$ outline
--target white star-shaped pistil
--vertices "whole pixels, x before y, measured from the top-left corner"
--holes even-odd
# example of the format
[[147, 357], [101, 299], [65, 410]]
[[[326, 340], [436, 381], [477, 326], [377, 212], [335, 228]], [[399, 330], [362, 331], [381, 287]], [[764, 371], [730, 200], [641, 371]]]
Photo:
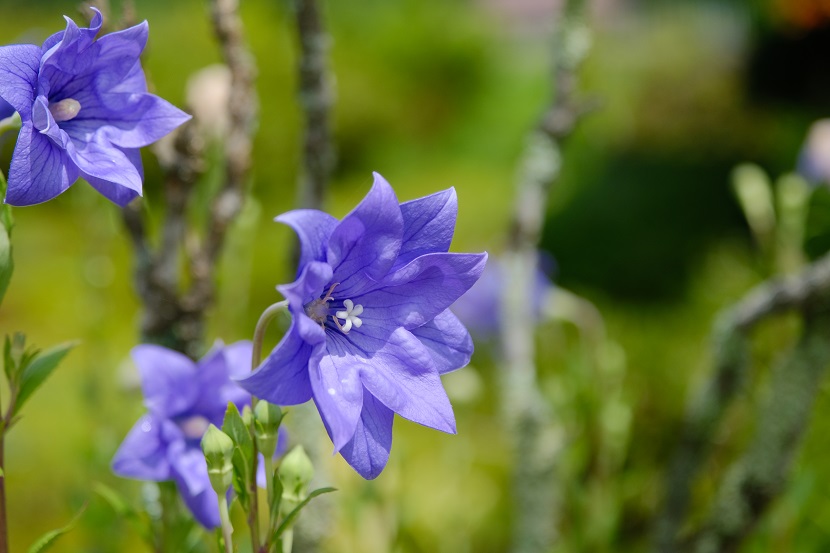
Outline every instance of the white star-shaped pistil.
[[[346, 310], [337, 311], [335, 321], [342, 332], [347, 333], [353, 328], [351, 327], [360, 328], [362, 324], [362, 320], [358, 316], [363, 313], [363, 306], [359, 304], [355, 306], [352, 300], [346, 299], [343, 303]], [[343, 319], [345, 322], [341, 325], [337, 319]]]

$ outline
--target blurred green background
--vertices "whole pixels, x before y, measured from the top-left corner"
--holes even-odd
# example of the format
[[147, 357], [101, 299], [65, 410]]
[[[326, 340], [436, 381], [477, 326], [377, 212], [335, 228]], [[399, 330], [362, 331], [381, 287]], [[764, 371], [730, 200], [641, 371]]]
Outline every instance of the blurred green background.
[[[714, 314], [771, 273], [753, 241], [728, 184], [732, 168], [745, 160], [759, 164], [774, 177], [792, 170], [810, 123], [830, 112], [830, 28], [819, 1], [668, 1], [596, 0], [587, 9], [592, 49], [581, 77], [581, 89], [600, 103], [564, 148], [562, 177], [553, 188], [542, 247], [556, 258], [556, 282], [597, 304], [615, 344], [601, 365], [572, 324], [544, 324], [539, 331], [539, 378], [561, 427], [559, 551], [644, 551], [687, 396], [709, 371], [708, 335]], [[387, 177], [403, 201], [455, 185], [461, 206], [453, 250], [501, 252], [523, 140], [550, 98], [550, 31], [558, 2], [538, 0], [356, 0], [325, 3], [337, 97], [334, 127], [339, 159], [326, 205], [335, 216], [343, 216], [369, 189], [373, 169]], [[89, 490], [100, 481], [140, 503], [143, 484], [114, 477], [108, 467], [114, 451], [142, 410], [128, 355], [137, 338], [140, 307], [132, 288], [131, 255], [117, 209], [81, 182], [45, 206], [15, 209], [15, 274], [0, 315], [0, 332], [24, 330], [35, 344], [47, 345], [75, 338], [83, 341], [30, 404], [6, 444], [12, 551], [22, 551], [44, 531], [64, 524], [84, 501], [90, 504], [77, 529], [56, 545], [54, 551], [145, 551], [137, 535]], [[364, 482], [339, 457], [321, 456], [323, 477], [341, 490], [332, 497], [323, 549], [333, 552], [495, 552], [507, 550], [510, 520], [508, 440], [500, 426], [494, 345], [480, 342], [471, 366], [445, 379], [458, 416], [458, 436], [443, 435], [397, 418], [390, 465], [376, 481]], [[242, 13], [259, 71], [261, 115], [255, 148], [252, 196], [227, 244], [208, 339], [248, 340], [259, 312], [279, 297], [273, 286], [290, 280], [291, 232], [270, 221], [294, 205], [302, 122], [296, 95], [296, 37], [286, 0], [242, 0]], [[790, 486], [741, 551], [818, 551], [830, 548], [830, 476], [826, 440], [830, 427], [830, 398], [824, 386]], [[204, 0], [136, 0], [137, 16], [150, 22], [150, 43], [143, 63], [156, 93], [182, 106], [188, 75], [219, 60]], [[757, 368], [751, 389], [730, 412], [714, 455], [695, 491], [695, 505], [704, 505], [729, 461], [751, 433], [755, 405], [771, 360], [794, 338], [794, 322], [784, 319], [763, 326], [755, 339]], [[79, 18], [75, 0], [0, 0], [0, 43], [39, 41], [63, 27], [61, 14]], [[159, 171], [153, 156], [145, 151], [147, 204], [152, 219], [160, 216]], [[322, 424], [315, 434], [292, 437], [329, 450]], [[6, 169], [13, 144], [7, 139], [0, 152], [0, 165]]]

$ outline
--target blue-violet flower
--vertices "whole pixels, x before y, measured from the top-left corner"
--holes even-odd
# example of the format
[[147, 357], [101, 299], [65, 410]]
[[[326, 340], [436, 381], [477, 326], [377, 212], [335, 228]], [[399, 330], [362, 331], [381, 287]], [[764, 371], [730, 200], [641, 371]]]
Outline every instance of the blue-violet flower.
[[288, 301], [293, 323], [279, 344], [255, 372], [239, 382], [254, 395], [281, 405], [299, 404], [313, 398], [337, 450], [363, 478], [375, 478], [386, 465], [391, 447], [394, 412], [420, 424], [450, 433], [457, 431], [453, 412], [439, 376], [466, 365], [474, 348], [468, 332], [447, 308], [479, 278], [488, 254], [447, 253], [452, 239], [458, 207], [455, 191], [451, 189], [399, 205], [392, 187], [377, 173], [369, 194], [341, 221], [318, 210], [295, 210], [275, 219], [292, 227], [298, 234], [301, 247], [298, 273], [295, 282], [277, 287]]
[[[220, 519], [217, 496], [211, 486], [200, 442], [210, 424], [221, 427], [228, 403], [233, 402], [240, 410], [251, 401], [250, 395], [230, 378], [242, 376], [250, 370], [252, 347], [251, 342], [240, 342], [224, 347], [219, 343], [197, 363], [178, 352], [157, 345], [139, 345], [131, 351], [140, 374], [145, 405], [148, 411], [135, 425], [122, 443], [113, 460], [113, 471], [120, 476], [152, 481], [174, 480], [185, 503], [199, 523], [208, 528], [219, 527]], [[284, 450], [284, 443], [276, 449]]]
[[20, 114], [22, 124], [10, 166], [5, 202], [17, 206], [38, 204], [54, 198], [82, 177], [107, 198], [122, 206], [142, 193], [143, 174], [139, 148], [154, 142], [187, 120], [189, 116], [164, 100], [148, 92], [140, 57], [148, 38], [148, 22], [94, 39], [102, 25], [102, 16], [97, 10], [88, 28], [80, 28], [68, 17], [66, 29], [49, 37], [42, 46], [23, 44], [0, 47], [0, 96]]

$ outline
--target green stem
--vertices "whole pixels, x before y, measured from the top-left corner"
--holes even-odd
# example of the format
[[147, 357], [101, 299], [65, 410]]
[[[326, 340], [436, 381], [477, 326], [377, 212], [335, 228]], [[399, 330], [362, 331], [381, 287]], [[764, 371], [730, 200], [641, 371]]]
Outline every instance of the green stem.
[[[273, 457], [264, 456], [265, 462], [266, 483], [267, 489], [267, 494], [269, 505], [272, 505], [275, 499], [273, 495], [274, 462]], [[271, 520], [272, 524], [277, 521], [272, 521]]]
[[220, 518], [225, 550], [226, 553], [233, 553], [233, 547], [232, 538], [233, 528], [230, 519], [227, 498], [226, 494], [220, 494], [219, 500]]
[[5, 433], [5, 427], [0, 430], [0, 471], [3, 471], [0, 475], [0, 553], [8, 553], [8, 532], [6, 506], [5, 481], [4, 445]]
[[282, 549], [282, 553], [291, 553], [293, 545], [293, 528], [289, 528], [283, 533], [282, 538], [282, 542], [283, 546]]
[[[255, 328], [253, 339], [252, 366], [252, 371], [258, 367], [262, 358], [262, 351], [265, 333], [270, 322], [282, 311], [288, 308], [288, 301], [284, 300], [267, 307], [260, 317]], [[270, 534], [265, 539], [265, 544], [261, 546], [259, 524], [259, 504], [256, 478], [252, 478], [250, 486], [251, 505], [248, 515], [248, 521], [251, 532], [252, 547], [253, 553], [267, 552], [270, 548]], [[258, 453], [256, 445], [256, 435], [252, 417], [249, 430], [253, 443], [252, 476], [257, 474]], [[252, 408], [256, 405], [257, 398], [252, 397]], [[269, 483], [268, 493], [272, 494]], [[266, 468], [268, 462], [266, 459]]]

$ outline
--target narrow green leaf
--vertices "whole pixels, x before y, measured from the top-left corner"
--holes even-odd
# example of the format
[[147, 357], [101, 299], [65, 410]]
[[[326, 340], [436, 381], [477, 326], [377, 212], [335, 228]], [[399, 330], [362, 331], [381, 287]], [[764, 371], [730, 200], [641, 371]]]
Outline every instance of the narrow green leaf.
[[320, 495], [336, 491], [337, 488], [327, 487], [314, 490], [285, 517], [275, 532], [272, 541], [278, 540], [283, 533], [288, 529], [298, 516], [301, 510], [314, 498]]
[[234, 451], [232, 461], [234, 470], [233, 487], [243, 509], [247, 514], [250, 504], [250, 497], [248, 484], [250, 468], [248, 463], [244, 458], [238, 445]]
[[279, 477], [275, 474], [272, 479], [273, 480], [272, 487], [273, 491], [272, 498], [272, 503], [270, 506], [270, 516], [272, 533], [275, 533], [277, 528], [277, 523], [279, 516], [279, 510], [283, 493], [283, 486]]
[[42, 536], [29, 548], [28, 553], [42, 553], [51, 547], [58, 538], [72, 530], [82, 515], [86, 508], [86, 504], [72, 519], [68, 524], [61, 528], [48, 532]]
[[11, 340], [8, 334], [5, 336], [3, 356], [4, 366], [4, 372], [6, 376], [7, 382], [11, 382], [12, 379], [11, 375], [15, 372], [15, 363], [12, 354], [12, 349]]
[[14, 414], [18, 413], [22, 407], [31, 396], [46, 380], [64, 357], [78, 343], [73, 341], [56, 346], [38, 355], [25, 366], [20, 381], [20, 386], [16, 401], [14, 408]]
[[253, 453], [253, 442], [248, 428], [245, 424], [235, 404], [229, 403], [225, 414], [222, 431], [229, 436], [240, 449], [245, 461], [249, 463], [252, 461]]
[[135, 509], [116, 491], [102, 483], [96, 482], [93, 486], [93, 491], [106, 501], [117, 515], [123, 518], [129, 522], [146, 543], [151, 544], [154, 542], [154, 537], [151, 523], [146, 514]]

